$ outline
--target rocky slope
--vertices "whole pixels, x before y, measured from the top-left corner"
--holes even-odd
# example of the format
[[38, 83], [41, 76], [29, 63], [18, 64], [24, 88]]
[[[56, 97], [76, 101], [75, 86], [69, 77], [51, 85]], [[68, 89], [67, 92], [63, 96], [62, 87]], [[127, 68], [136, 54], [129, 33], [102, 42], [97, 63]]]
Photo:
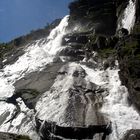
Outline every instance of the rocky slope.
[[[32, 140], [46, 140], [79, 139], [110, 140], [140, 140], [140, 118], [139, 114], [140, 108], [140, 98], [139, 94], [140, 89], [139, 78], [139, 54], [140, 50], [139, 37], [140, 28], [139, 23], [139, 0], [130, 1], [126, 0], [122, 1], [104, 0], [77, 0], [69, 5], [70, 11], [70, 15], [63, 18], [59, 25], [52, 30], [49, 35], [33, 42], [18, 48], [20, 55], [16, 55], [16, 59], [9, 59], [15, 56], [17, 49], [12, 50], [3, 61], [3, 67], [0, 71], [0, 131], [9, 133], [0, 133], [1, 140], [10, 138], [15, 139], [19, 136], [10, 133], [24, 135], [28, 135]], [[29, 139], [25, 136], [25, 138], [18, 139]]]

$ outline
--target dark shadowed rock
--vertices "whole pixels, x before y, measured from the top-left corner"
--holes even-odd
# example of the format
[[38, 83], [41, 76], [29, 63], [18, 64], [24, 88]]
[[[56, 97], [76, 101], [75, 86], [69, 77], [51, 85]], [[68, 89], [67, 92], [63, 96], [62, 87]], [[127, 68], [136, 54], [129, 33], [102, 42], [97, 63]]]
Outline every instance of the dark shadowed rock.
[[3, 67], [3, 63], [1, 57], [0, 59], [0, 69], [4, 68]]
[[[119, 59], [120, 72], [119, 72], [122, 83], [123, 84], [128, 88], [129, 94], [129, 98], [134, 105], [140, 110], [140, 76], [140, 56], [139, 58], [140, 52], [140, 48], [139, 50], [140, 45], [137, 38], [137, 35], [135, 36], [132, 35], [128, 37], [127, 36], [122, 39], [117, 43], [119, 43], [118, 48], [118, 61]], [[138, 34], [140, 33], [138, 32], [137, 32]]]
[[25, 46], [24, 47], [20, 47], [16, 48], [16, 47], [12, 49], [12, 50], [5, 54], [4, 59], [3, 65], [6, 65], [15, 63], [21, 55], [22, 55], [26, 52], [24, 52]]
[[133, 130], [128, 130], [125, 135], [123, 139], [121, 140], [140, 140], [140, 130], [135, 130], [131, 129]]
[[45, 121], [42, 127], [41, 124], [43, 121], [36, 118], [36, 122], [37, 124], [41, 126], [41, 129], [40, 127], [40, 132], [42, 136], [41, 135], [41, 140], [52, 139], [58, 140], [57, 139], [59, 138], [61, 140], [64, 138], [71, 139], [93, 139], [94, 135], [97, 133], [102, 133], [102, 140], [105, 140], [107, 135], [111, 134], [112, 130], [111, 122], [109, 125], [91, 125], [83, 127], [65, 127], [57, 125], [55, 122], [49, 122]]
[[116, 30], [117, 21], [116, 12], [116, 4], [114, 0], [78, 0], [73, 2], [69, 5], [70, 13], [70, 26], [74, 26], [74, 24], [79, 24], [83, 25], [82, 29], [90, 29], [88, 30], [95, 28], [96, 34], [104, 35], [107, 36], [114, 35]]
[[83, 60], [85, 53], [83, 50], [79, 49], [78, 49], [75, 47], [68, 47], [64, 49], [60, 52], [60, 56], [61, 56], [65, 57], [65, 61], [76, 61]]
[[69, 34], [65, 36], [64, 35], [63, 42], [62, 44], [65, 44], [63, 45], [68, 44], [66, 45], [74, 43], [81, 44], [86, 44], [88, 41], [88, 35], [92, 34], [92, 33], [90, 30], [89, 32], [85, 32], [77, 33]]
[[35, 109], [35, 105], [37, 100], [37, 98], [40, 94], [37, 90], [31, 89], [19, 89], [21, 90], [17, 90], [13, 96], [11, 98], [15, 99], [16, 101], [16, 98], [21, 98], [26, 106], [30, 109]]

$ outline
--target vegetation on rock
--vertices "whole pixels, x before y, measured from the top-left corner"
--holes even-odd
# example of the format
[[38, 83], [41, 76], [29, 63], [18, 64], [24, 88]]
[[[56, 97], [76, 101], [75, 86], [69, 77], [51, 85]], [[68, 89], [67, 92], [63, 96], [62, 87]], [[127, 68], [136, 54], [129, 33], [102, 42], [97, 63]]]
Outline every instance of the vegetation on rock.
[[98, 51], [98, 53], [99, 57], [103, 58], [107, 58], [111, 55], [115, 55], [116, 54], [116, 50], [113, 48], [104, 48], [106, 49], [102, 49]]
[[20, 135], [15, 138], [13, 139], [16, 140], [31, 140], [28, 136]]
[[11, 133], [1, 132], [0, 133], [0, 139], [3, 140], [31, 140], [29, 136], [23, 135], [19, 135]]
[[12, 49], [12, 46], [6, 43], [0, 43], [0, 58], [2, 59], [5, 53], [6, 53]]
[[129, 93], [129, 97], [128, 97], [131, 102], [136, 106], [139, 111], [140, 109], [140, 93], [139, 95], [140, 89], [140, 82], [139, 84], [140, 78], [140, 42], [139, 38], [140, 34], [140, 25], [138, 21], [136, 21], [136, 23], [130, 36], [123, 38], [118, 45], [118, 58], [120, 70], [120, 72], [119, 72], [122, 83], [123, 84], [128, 88]]

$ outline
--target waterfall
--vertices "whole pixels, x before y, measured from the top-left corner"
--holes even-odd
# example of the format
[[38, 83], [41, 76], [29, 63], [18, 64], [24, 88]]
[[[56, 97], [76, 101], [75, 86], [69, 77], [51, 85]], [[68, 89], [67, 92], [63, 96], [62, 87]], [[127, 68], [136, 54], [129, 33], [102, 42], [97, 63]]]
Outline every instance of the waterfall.
[[[37, 137], [34, 132], [34, 129], [32, 132], [32, 120], [30, 123], [27, 117], [27, 122], [26, 123], [25, 119], [26, 116], [21, 113], [19, 114], [13, 122], [15, 121], [17, 123], [4, 123], [11, 117], [14, 112], [16, 108], [13, 104], [9, 104], [3, 101], [5, 99], [12, 96], [14, 93], [15, 88], [13, 85], [18, 79], [23, 78], [25, 74], [36, 71], [41, 71], [46, 65], [51, 63], [55, 61], [58, 56], [57, 54], [65, 47], [61, 45], [62, 40], [63, 36], [67, 33], [66, 28], [68, 24], [68, 22], [69, 16], [65, 16], [62, 20], [58, 26], [51, 31], [49, 36], [46, 38], [38, 40], [31, 44], [28, 44], [25, 48], [25, 53], [21, 56], [20, 56], [16, 62], [10, 65], [6, 65], [0, 72], [0, 107], [1, 105], [0, 114], [0, 118], [2, 118], [2, 120], [0, 120], [0, 131], [7, 132], [18, 133], [25, 134], [29, 132], [31, 137], [35, 140], [37, 139]], [[17, 102], [20, 104], [21, 110], [21, 112], [26, 110], [26, 115], [30, 114], [34, 115], [29, 108], [27, 108], [23, 101], [21, 104], [18, 100]], [[22, 120], [25, 124], [20, 125], [20, 122], [22, 122]], [[16, 127], [20, 127], [20, 130], [16, 129]], [[24, 103], [24, 108], [22, 107], [23, 105]]]
[[[48, 91], [42, 95], [42, 96], [38, 102], [36, 108], [39, 112], [38, 113], [39, 118], [42, 120], [50, 120], [56, 122], [61, 125], [67, 126], [64, 117], [66, 109], [66, 105], [67, 107], [69, 103], [68, 100], [69, 98], [68, 93], [68, 89], [72, 87], [74, 81], [71, 75], [76, 67], [82, 67], [85, 71], [86, 75], [85, 80], [95, 84], [104, 89], [105, 89], [103, 93], [102, 92], [103, 100], [103, 105], [99, 111], [104, 117], [107, 123], [111, 121], [112, 123], [112, 132], [109, 136], [109, 140], [121, 140], [126, 132], [127, 130], [134, 129], [139, 129], [140, 123], [140, 119], [139, 115], [135, 109], [131, 106], [128, 104], [127, 100], [128, 92], [126, 87], [122, 85], [121, 86], [121, 81], [119, 77], [118, 70], [119, 72], [118, 64], [116, 61], [116, 68], [112, 69], [108, 68], [107, 70], [101, 70], [97, 68], [93, 69], [81, 64], [74, 63], [70, 63], [68, 68], [67, 66], [67, 74], [63, 76], [63, 78], [60, 77], [62, 76], [58, 76], [52, 88], [53, 90], [52, 92]], [[86, 114], [84, 114], [90, 118], [86, 118], [87, 120], [86, 125], [90, 124], [91, 122], [95, 124], [96, 123], [95, 119], [95, 115], [92, 112], [96, 111], [94, 110], [89, 107], [90, 111], [92, 111]], [[76, 110], [77, 110], [81, 107], [80, 112], [81, 114], [83, 108], [82, 103], [83, 102], [79, 102], [80, 106], [80, 107], [77, 106]], [[83, 116], [79, 114], [78, 118], [80, 118], [75, 120], [75, 123], [79, 122]], [[69, 115], [69, 116], [73, 115], [74, 116], [73, 111], [71, 111]], [[74, 101], [72, 104], [76, 104]], [[77, 95], [76, 100], [78, 97]], [[94, 100], [93, 103], [94, 105]], [[40, 109], [43, 108], [45, 109]], [[91, 113], [90, 115], [88, 114]]]
[[140, 123], [140, 118], [138, 113], [134, 108], [134, 107], [129, 105], [127, 101], [128, 93], [128, 92], [125, 86], [122, 86], [121, 83], [118, 72], [120, 70], [118, 69], [114, 70], [107, 70], [106, 73], [108, 76], [108, 83], [109, 95], [105, 98], [105, 102], [102, 109], [101, 108], [101, 112], [111, 120], [112, 124], [113, 131], [111, 135], [110, 136], [110, 140], [119, 140], [123, 137], [127, 130], [134, 129], [139, 129]]
[[[136, 6], [136, 2], [134, 0], [134, 2], [131, 0], [129, 0], [129, 3], [124, 12], [123, 18], [121, 22], [121, 27], [124, 28], [128, 29], [129, 33], [130, 32], [134, 25], [135, 21]], [[119, 26], [118, 28], [120, 28]]]
[[54, 58], [56, 57], [58, 52], [63, 48], [61, 44], [62, 38], [66, 33], [66, 28], [68, 24], [68, 22], [69, 16], [66, 16], [55, 29], [52, 30], [50, 34], [45, 40], [43, 39], [37, 41], [29, 46], [28, 47], [25, 51], [25, 54], [18, 59], [13, 65], [9, 65], [4, 68], [4, 71], [5, 75], [13, 75], [12, 77], [16, 78], [19, 77], [21, 78], [22, 74], [23, 74], [38, 70], [45, 66], [49, 63], [53, 62]]
[[[128, 104], [127, 100], [128, 92], [125, 86], [122, 87], [118, 72], [119, 70], [118, 66], [118, 62], [116, 62], [116, 66], [113, 69], [109, 68], [105, 70], [98, 68], [90, 68], [83, 64], [82, 62], [74, 63], [69, 62], [57, 76], [50, 88], [50, 89], [41, 95], [40, 94], [40, 99], [37, 100], [35, 108], [37, 112], [37, 117], [42, 120], [51, 120], [61, 125], [69, 126], [73, 120], [75, 124], [79, 126], [83, 124], [88, 125], [98, 123], [94, 121], [96, 118], [96, 113], [93, 106], [97, 102], [101, 103], [99, 111], [104, 118], [103, 123], [111, 121], [113, 130], [111, 135], [109, 136], [109, 140], [121, 140], [127, 130], [134, 129], [139, 129], [140, 123], [140, 119], [139, 115], [136, 110], [132, 106]], [[48, 66], [47, 65], [52, 63], [59, 59], [59, 52], [67, 46], [62, 46], [62, 41], [63, 37], [69, 33], [67, 30], [69, 16], [65, 16], [62, 20], [58, 26], [51, 31], [48, 37], [35, 41], [31, 44], [28, 44], [25, 48], [25, 53], [21, 56], [18, 59], [15, 63], [10, 65], [6, 65], [0, 72], [0, 131], [17, 133], [30, 135], [33, 140], [37, 140], [37, 135], [35, 131], [32, 120], [26, 116], [35, 117], [35, 112], [28, 108], [25, 104], [21, 97], [16, 100], [20, 107], [21, 111], [11, 123], [5, 123], [10, 119], [14, 113], [16, 108], [13, 104], [9, 104], [2, 100], [12, 96], [14, 94], [15, 88], [13, 85], [16, 81], [22, 78], [28, 73], [41, 71]], [[128, 29], [129, 31], [133, 28], [135, 20], [135, 3], [131, 0], [130, 1], [124, 12], [124, 17], [121, 23], [122, 27]], [[90, 98], [91, 94], [85, 95], [86, 91], [96, 92], [91, 90], [95, 85], [103, 89], [100, 94], [102, 97], [92, 102]], [[73, 75], [78, 72], [79, 77]], [[75, 92], [71, 93], [72, 90], [75, 90]], [[74, 30], [78, 30], [76, 26]], [[46, 76], [48, 81], [50, 79]], [[91, 89], [89, 88], [91, 85]], [[26, 114], [25, 116], [24, 111]]]
[[122, 86], [121, 83], [118, 72], [120, 70], [117, 68], [111, 69], [109, 68], [106, 70], [105, 71], [101, 70], [94, 70], [83, 66], [83, 67], [88, 75], [87, 78], [88, 78], [94, 83], [103, 87], [108, 91], [108, 95], [105, 95], [104, 99], [104, 103], [100, 111], [107, 119], [107, 120], [112, 122], [112, 129], [113, 129], [112, 133], [109, 137], [109, 140], [121, 140], [127, 130], [134, 129], [139, 129], [140, 123], [140, 118], [138, 113], [134, 108], [134, 107], [129, 105], [127, 101], [128, 92], [125, 86]]
[[[30, 45], [26, 45], [29, 47], [25, 50], [25, 54], [20, 57], [19, 58], [14, 64], [5, 66], [5, 67], [0, 74], [0, 83], [1, 81], [0, 89], [1, 89], [0, 93], [0, 97], [4, 96], [3, 95], [7, 97], [12, 95], [10, 94], [12, 94], [14, 90], [12, 86], [12, 85], [17, 79], [21, 78], [27, 73], [29, 73], [35, 71], [40, 70], [48, 64], [53, 62], [56, 57], [57, 57], [57, 53], [62, 49], [65, 47], [61, 45], [61, 42], [63, 37], [66, 33], [66, 28], [68, 24], [68, 22], [69, 16], [65, 16], [60, 23], [56, 28], [52, 30], [50, 34], [45, 40], [43, 39], [37, 41], [29, 46]], [[9, 92], [7, 91], [8, 89], [9, 91]], [[4, 93], [6, 94], [3, 94]]]

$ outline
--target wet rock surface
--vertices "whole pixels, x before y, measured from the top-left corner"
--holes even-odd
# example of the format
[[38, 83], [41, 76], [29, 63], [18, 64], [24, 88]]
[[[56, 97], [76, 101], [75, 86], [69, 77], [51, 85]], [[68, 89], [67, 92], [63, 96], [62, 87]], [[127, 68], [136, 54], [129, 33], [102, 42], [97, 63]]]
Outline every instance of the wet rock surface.
[[57, 62], [59, 63], [54, 63], [53, 65], [53, 63], [47, 66], [46, 67], [46, 68], [41, 71], [34, 72], [26, 75], [25, 74], [24, 78], [22, 78], [14, 83], [14, 84], [16, 91], [20, 89], [35, 89], [39, 92], [42, 93], [49, 89], [52, 85], [57, 75], [59, 70], [64, 63], [60, 62], [61, 63]]
[[128, 132], [126, 133], [124, 138], [121, 140], [139, 140], [140, 138], [140, 130], [128, 130], [130, 131], [126, 131]]
[[[67, 25], [66, 21], [54, 30], [49, 39], [43, 39], [34, 42], [27, 47], [32, 47], [27, 55], [27, 60], [30, 60], [30, 64], [26, 61], [28, 67], [24, 70], [15, 71], [11, 74], [11, 70], [8, 66], [8, 71], [4, 72], [4, 68], [0, 73], [1, 83], [5, 86], [5, 90], [10, 87], [13, 91], [12, 94], [8, 91], [9, 96], [5, 97], [6, 92], [2, 93], [0, 100], [1, 109], [0, 107], [0, 129], [9, 132], [13, 131], [20, 134], [26, 133], [31, 136], [33, 140], [37, 140], [38, 137], [44, 140], [49, 140], [53, 139], [60, 140], [67, 138], [68, 139], [85, 139], [106, 140], [135, 140], [139, 139], [139, 115], [133, 106], [134, 104], [140, 111], [140, 70], [139, 27], [138, 19], [134, 27], [132, 34], [130, 36], [127, 29], [123, 28], [120, 30], [121, 34], [115, 36], [117, 20], [116, 15], [118, 16], [118, 21], [122, 19], [123, 8], [127, 6], [128, 0], [123, 1], [103, 0], [78, 0], [70, 3], [70, 17], [67, 29], [74, 29], [71, 31], [63, 32]], [[21, 47], [10, 53], [4, 63], [5, 68], [6, 64], [11, 64], [18, 60], [19, 57], [26, 53], [24, 49]], [[0, 137], [9, 139], [13, 135], [5, 133], [0, 133]], [[33, 57], [39, 53], [42, 57]], [[39, 65], [32, 65], [32, 63], [36, 63]], [[4, 65], [0, 63], [2, 69]], [[33, 68], [29, 69], [31, 64]], [[77, 27], [76, 31], [73, 27]], [[42, 64], [38, 64], [41, 60]], [[16, 75], [22, 76], [21, 78]], [[107, 125], [112, 123], [112, 125]]]
[[[76, 64], [69, 64], [71, 65], [66, 65], [58, 72], [60, 73], [55, 81], [54, 85], [52, 86], [50, 91], [48, 92], [50, 93], [45, 93], [44, 96], [48, 94], [49, 96], [46, 99], [46, 100], [50, 100], [49, 97], [50, 96], [53, 96], [50, 98], [56, 98], [56, 97], [61, 99], [64, 95], [67, 97], [65, 102], [68, 104], [66, 106], [62, 106], [63, 109], [63, 107], [66, 109], [64, 113], [65, 114], [64, 117], [65, 123], [69, 123], [67, 124], [69, 125], [79, 126], [87, 124], [88, 122], [85, 122], [85, 119], [90, 122], [91, 121], [93, 122], [91, 123], [97, 124], [102, 122], [101, 118], [99, 123], [98, 121], [97, 123], [97, 119], [96, 112], [98, 115], [98, 100], [100, 100], [99, 105], [99, 109], [102, 101], [102, 97], [100, 97], [103, 91], [105, 90], [101, 90], [99, 86], [91, 82], [85, 80], [86, 74], [83, 68], [79, 66]], [[92, 113], [92, 118], [90, 118], [90, 114], [89, 116], [85, 116], [89, 114], [87, 113], [85, 112], [88, 111]], [[63, 104], [63, 102], [61, 103], [58, 99], [58, 104], [56, 100], [56, 105], [59, 104]], [[42, 96], [39, 100], [43, 100]], [[97, 105], [96, 103], [94, 107], [94, 102], [97, 102]], [[61, 84], [58, 87], [57, 83]], [[66, 81], [66, 83], [62, 83], [65, 81]], [[69, 85], [66, 84], [69, 82]], [[61, 89], [61, 92], [58, 90]], [[49, 104], [50, 101], [47, 103]], [[93, 119], [94, 121], [91, 120]], [[66, 93], [65, 91], [66, 89]], [[93, 106], [92, 104], [93, 102]], [[94, 119], [95, 117], [95, 121]]]
[[[104, 88], [86, 79], [87, 74], [85, 70], [79, 65], [75, 63], [70, 63], [65, 65], [59, 70], [59, 74], [56, 79], [54, 83], [48, 92], [44, 93], [44, 95], [40, 97], [40, 98], [35, 109], [38, 110], [38, 115], [36, 116], [37, 122], [36, 122], [38, 130], [43, 140], [47, 138], [49, 134], [47, 134], [47, 126], [49, 126], [47, 122], [47, 119], [48, 120], [56, 122], [56, 128], [50, 130], [57, 130], [51, 132], [58, 136], [71, 139], [92, 139], [94, 135], [94, 132], [99, 134], [98, 138], [102, 138], [102, 140], [106, 140], [104, 139], [107, 137], [102, 134], [106, 131], [107, 123], [108, 125], [108, 120], [106, 120], [100, 111], [101, 106], [102, 108], [103, 102], [103, 97], [107, 95], [107, 90]], [[43, 106], [44, 110], [40, 110], [40, 109], [39, 105]], [[52, 112], [51, 108], [58, 108]], [[46, 113], [49, 113], [49, 115], [45, 116]], [[67, 133], [70, 129], [71, 133]], [[46, 121], [44, 124], [43, 120]], [[76, 134], [73, 133], [75, 132]]]

